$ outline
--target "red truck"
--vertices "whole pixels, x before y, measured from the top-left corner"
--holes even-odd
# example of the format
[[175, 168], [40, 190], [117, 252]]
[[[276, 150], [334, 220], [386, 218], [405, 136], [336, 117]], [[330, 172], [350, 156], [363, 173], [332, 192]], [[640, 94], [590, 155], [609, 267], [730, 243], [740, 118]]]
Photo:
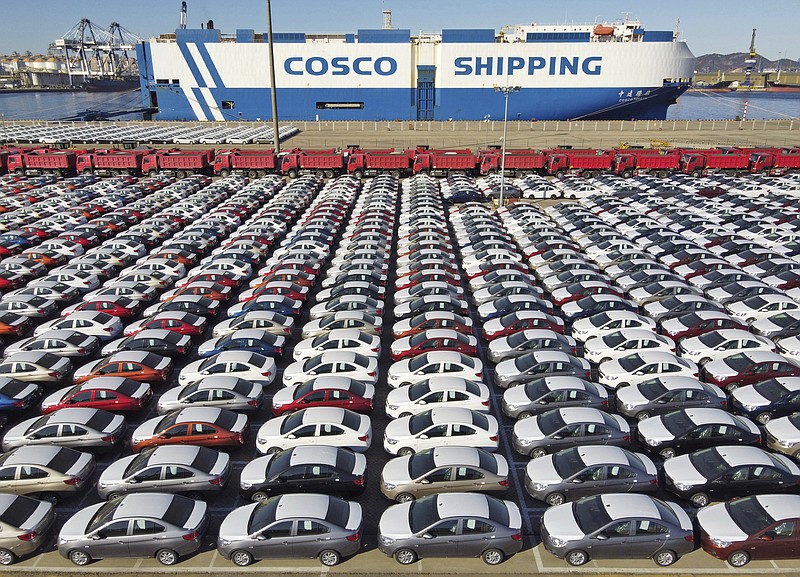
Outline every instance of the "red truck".
[[76, 171], [76, 159], [78, 154], [82, 154], [88, 151], [37, 149], [24, 152], [15, 152], [10, 154], [7, 159], [7, 171], [19, 175], [57, 174], [63, 176], [74, 175]]
[[[522, 150], [505, 150], [505, 162], [504, 169], [506, 174], [512, 177], [525, 174], [539, 173], [543, 167], [546, 160], [546, 152], [534, 150], [520, 149]], [[502, 167], [501, 162], [502, 151], [495, 149], [481, 151], [480, 156], [480, 163], [479, 170], [481, 175], [491, 174], [500, 171]]]
[[295, 179], [299, 174], [314, 174], [321, 178], [323, 177], [330, 178], [342, 174], [345, 168], [343, 152], [334, 149], [318, 150], [306, 150], [294, 149], [281, 158], [281, 173]]
[[614, 156], [611, 168], [614, 173], [625, 178], [638, 174], [647, 174], [652, 173], [662, 178], [680, 169], [680, 161], [681, 155], [679, 151], [675, 150], [643, 149], [621, 150]]
[[589, 178], [610, 170], [616, 152], [611, 150], [565, 149], [556, 149], [548, 152], [543, 169], [546, 174], [560, 177], [568, 173], [578, 174]]
[[448, 176], [452, 174], [473, 174], [478, 164], [478, 156], [469, 149], [457, 150], [427, 150], [422, 147], [408, 153], [413, 155], [413, 174], [428, 174], [432, 176]]
[[681, 172], [697, 177], [718, 172], [735, 175], [742, 171], [747, 171], [749, 167], [750, 153], [739, 149], [731, 148], [729, 149], [711, 149], [700, 152], [698, 151], [684, 152], [681, 157]]
[[171, 174], [178, 178], [184, 178], [191, 174], [207, 174], [211, 171], [214, 149], [204, 150], [190, 150], [168, 149], [155, 151], [143, 157], [142, 164], [142, 172], [150, 176], [154, 176], [159, 172]]
[[273, 149], [265, 150], [244, 150], [234, 149], [218, 152], [214, 160], [213, 169], [215, 174], [224, 177], [232, 173], [247, 175], [251, 178], [258, 178], [277, 172], [280, 165], [278, 158]]
[[394, 149], [368, 150], [357, 148], [351, 148], [347, 158], [347, 172], [360, 179], [364, 176], [374, 176], [380, 174], [390, 174], [396, 177], [404, 176], [411, 173], [415, 151], [395, 151]]
[[128, 175], [141, 176], [143, 157], [150, 151], [138, 150], [127, 150], [109, 149], [78, 155], [76, 161], [76, 171], [81, 174], [96, 174], [102, 176], [114, 176], [122, 174]]
[[767, 149], [758, 149], [750, 151], [749, 164], [749, 172], [773, 176], [780, 176], [790, 172], [800, 170], [800, 147], [789, 147], [791, 148]]

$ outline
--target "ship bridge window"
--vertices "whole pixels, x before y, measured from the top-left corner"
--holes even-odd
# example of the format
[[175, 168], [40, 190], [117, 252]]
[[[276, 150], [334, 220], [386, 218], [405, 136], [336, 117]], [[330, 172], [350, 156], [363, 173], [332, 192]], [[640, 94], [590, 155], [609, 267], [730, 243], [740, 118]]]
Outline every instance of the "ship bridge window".
[[172, 79], [172, 84], [175, 85], [180, 85], [180, 80], [178, 79]]
[[343, 109], [364, 109], [364, 102], [316, 102], [316, 109], [320, 110]]
[[235, 101], [229, 100], [223, 100], [221, 103], [221, 107], [222, 109], [233, 110], [235, 107]]
[[170, 84], [169, 79], [156, 79], [156, 84]]

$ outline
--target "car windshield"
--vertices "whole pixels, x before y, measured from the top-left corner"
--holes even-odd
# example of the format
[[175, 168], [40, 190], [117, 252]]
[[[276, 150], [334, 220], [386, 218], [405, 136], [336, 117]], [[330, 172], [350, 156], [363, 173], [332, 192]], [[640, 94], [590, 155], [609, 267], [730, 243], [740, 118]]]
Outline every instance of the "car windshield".
[[430, 392], [430, 386], [428, 381], [422, 381], [422, 382], [414, 384], [410, 386], [408, 391], [409, 399], [413, 401], [416, 401], [422, 397]]
[[729, 356], [724, 359], [725, 364], [732, 369], [738, 372], [741, 372], [745, 370], [753, 364], [746, 354], [741, 353]]
[[763, 296], [754, 296], [745, 300], [743, 304], [753, 309], [759, 309], [769, 303]]
[[516, 368], [520, 371], [527, 371], [539, 363], [535, 354], [529, 353], [516, 358], [515, 363]]
[[538, 418], [539, 427], [544, 434], [548, 435], [560, 429], [566, 425], [566, 423], [563, 418], [560, 411], [557, 409], [542, 413]]
[[414, 358], [409, 362], [408, 367], [409, 371], [414, 372], [419, 370], [423, 368], [428, 362], [427, 355], [421, 355]]
[[507, 342], [510, 347], [515, 348], [519, 347], [527, 343], [532, 340], [525, 333], [525, 331], [519, 331], [507, 337]]
[[609, 347], [614, 348], [628, 340], [624, 333], [620, 331], [616, 331], [608, 335], [602, 337], [603, 342]]
[[689, 459], [702, 476], [709, 480], [715, 479], [727, 471], [729, 466], [714, 447], [694, 452], [689, 455]]
[[769, 322], [781, 328], [786, 328], [796, 323], [799, 318], [796, 314], [786, 313], [779, 313], [773, 316], [769, 316]]
[[412, 416], [409, 422], [409, 431], [413, 434], [417, 434], [433, 425], [432, 417], [430, 411]]
[[752, 386], [756, 391], [770, 401], [775, 401], [781, 399], [791, 391], [782, 385], [778, 379], [769, 379], [755, 384]]
[[682, 411], [676, 411], [662, 415], [662, 422], [666, 429], [675, 437], [682, 435], [691, 429], [694, 425], [691, 419]]
[[660, 397], [668, 390], [659, 379], [649, 379], [642, 382], [638, 385], [638, 388], [641, 393], [646, 399], [651, 401]]
[[293, 453], [292, 449], [287, 451], [283, 451], [275, 455], [269, 462], [266, 472], [266, 478], [268, 479], [275, 475], [288, 469], [291, 465], [291, 462]]
[[576, 522], [583, 533], [589, 535], [607, 524], [611, 519], [603, 503], [601, 495], [579, 499], [573, 505], [573, 514]]
[[100, 410], [96, 410], [86, 423], [87, 427], [99, 432], [104, 432], [108, 426], [115, 418], [115, 414], [107, 411]]
[[645, 361], [637, 354], [632, 354], [619, 359], [618, 362], [622, 369], [629, 373], [635, 371], [645, 364]]
[[727, 502], [725, 506], [734, 523], [747, 535], [753, 535], [772, 524], [775, 520], [770, 516], [757, 499], [756, 497], [751, 497]]
[[590, 318], [590, 323], [595, 327], [600, 327], [606, 324], [610, 320], [610, 316], [606, 313], [600, 313], [595, 315]]
[[709, 348], [713, 348], [718, 346], [727, 340], [717, 331], [711, 331], [700, 336], [698, 339], [703, 345]]
[[112, 519], [117, 508], [123, 501], [121, 498], [120, 500], [112, 501], [103, 504], [98, 510], [87, 526], [86, 531], [87, 534], [92, 533]]
[[432, 495], [412, 502], [409, 512], [410, 523], [412, 532], [416, 534], [429, 527], [441, 519], [437, 509], [438, 495]]
[[570, 477], [583, 469], [585, 465], [580, 457], [580, 453], [579, 448], [575, 447], [556, 453], [553, 457], [553, 464], [559, 476], [563, 479]]
[[248, 534], [254, 534], [260, 531], [275, 520], [278, 506], [280, 499], [269, 499], [269, 500], [259, 503], [254, 509], [248, 523]]
[[284, 420], [279, 431], [283, 434], [287, 433], [293, 430], [302, 425], [305, 411], [299, 411], [291, 415]]
[[679, 317], [680, 323], [687, 327], [693, 327], [700, 323], [703, 319], [696, 313], [690, 313]]

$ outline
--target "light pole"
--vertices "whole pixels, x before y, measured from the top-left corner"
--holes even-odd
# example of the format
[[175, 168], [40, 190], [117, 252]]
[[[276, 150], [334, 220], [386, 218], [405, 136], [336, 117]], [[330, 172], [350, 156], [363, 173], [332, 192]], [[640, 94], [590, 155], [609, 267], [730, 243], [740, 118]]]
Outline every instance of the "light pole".
[[273, 119], [274, 145], [275, 154], [280, 152], [280, 144], [279, 127], [277, 103], [274, 58], [272, 22], [271, 11], [271, 4], [270, 0], [266, 0], [268, 31], [268, 45], [270, 72], [271, 102]]
[[508, 106], [508, 101], [510, 93], [521, 91], [521, 86], [510, 86], [506, 85], [505, 87], [495, 86], [494, 88], [496, 92], [503, 92], [505, 99], [503, 133], [503, 139], [501, 151], [501, 166], [500, 170], [501, 174], [501, 183], [499, 205], [503, 206], [504, 199], [505, 177], [505, 159], [507, 132]]

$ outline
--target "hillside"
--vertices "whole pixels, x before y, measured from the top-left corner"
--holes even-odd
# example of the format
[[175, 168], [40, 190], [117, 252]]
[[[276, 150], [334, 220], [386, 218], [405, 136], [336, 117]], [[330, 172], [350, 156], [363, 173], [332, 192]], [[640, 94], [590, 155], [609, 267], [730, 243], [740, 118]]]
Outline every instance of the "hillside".
[[[748, 54], [744, 52], [739, 52], [725, 55], [719, 54], [708, 54], [696, 57], [695, 69], [697, 73], [715, 73], [719, 72], [728, 73], [739, 73], [744, 72], [745, 68], [744, 61]], [[778, 60], [774, 61], [769, 60], [758, 55], [754, 71], [776, 70], [778, 67]], [[789, 59], [780, 59], [780, 70], [787, 71], [795, 70], [799, 67], [797, 62]]]

